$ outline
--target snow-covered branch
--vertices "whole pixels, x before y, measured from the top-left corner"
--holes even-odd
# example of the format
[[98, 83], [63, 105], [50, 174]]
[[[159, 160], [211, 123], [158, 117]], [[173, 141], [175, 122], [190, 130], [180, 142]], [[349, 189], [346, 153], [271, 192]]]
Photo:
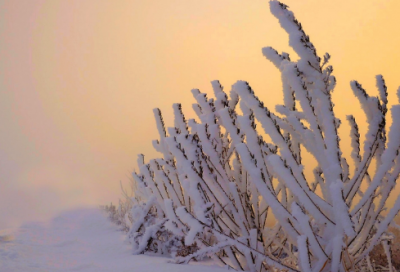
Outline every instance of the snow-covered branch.
[[[359, 125], [353, 116], [348, 116], [351, 146], [344, 147], [339, 144], [338, 129], [342, 122], [335, 115], [331, 95], [336, 83], [328, 52], [321, 59], [302, 26], [285, 4], [273, 0], [269, 2], [271, 11], [289, 35], [289, 44], [299, 56], [299, 60], [293, 62], [287, 53], [281, 53], [270, 47], [263, 48], [262, 53], [281, 73], [284, 103], [276, 107], [276, 114], [266, 107], [246, 81], [238, 81], [227, 94], [218, 80], [211, 83], [215, 99], [196, 89], [191, 90], [196, 102], [193, 107], [198, 119], [186, 119], [181, 104], [173, 104], [174, 126], [166, 129], [160, 109], [153, 110], [160, 138], [152, 143], [162, 157], [145, 162], [143, 154], [138, 157], [138, 171], [133, 173], [135, 193], [132, 203], [132, 222], [128, 236], [136, 254], [150, 251], [173, 255], [179, 263], [208, 257], [233, 269], [251, 271], [341, 271], [360, 271], [362, 264], [372, 268], [368, 253], [378, 244], [382, 243], [390, 261], [388, 228], [400, 209], [400, 196], [388, 213], [384, 212], [400, 174], [400, 105], [395, 105], [388, 109], [388, 94], [386, 84], [381, 74], [376, 77], [379, 97], [371, 97], [358, 81], [352, 81], [350, 85], [366, 116], [368, 129], [362, 146]], [[309, 151], [317, 163], [312, 181], [306, 178], [301, 151]], [[390, 129], [386, 129], [386, 114], [389, 110], [392, 121]], [[351, 148], [351, 159], [346, 159], [342, 152], [343, 148]], [[271, 228], [269, 223], [271, 216], [276, 224]], [[266, 133], [272, 141], [263, 140]]]

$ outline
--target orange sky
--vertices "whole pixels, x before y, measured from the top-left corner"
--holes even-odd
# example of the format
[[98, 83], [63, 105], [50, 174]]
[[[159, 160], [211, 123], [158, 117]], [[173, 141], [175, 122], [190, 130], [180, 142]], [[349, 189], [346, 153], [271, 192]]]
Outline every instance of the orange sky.
[[[287, 35], [269, 11], [268, 1], [222, 0], [150, 0], [146, 1], [130, 0], [30, 0], [0, 0], [0, 228], [35, 218], [45, 218], [57, 211], [75, 206], [104, 204], [117, 199], [120, 195], [119, 180], [127, 184], [130, 173], [136, 166], [136, 154], [143, 153], [155, 157], [150, 141], [157, 138], [152, 109], [158, 107], [162, 109], [167, 124], [172, 124], [172, 103], [181, 102], [188, 117], [193, 117], [191, 105], [194, 101], [189, 91], [194, 87], [211, 93], [210, 81], [218, 78], [228, 91], [236, 80], [246, 80], [271, 109], [282, 100], [279, 71], [261, 55], [261, 47], [272, 46], [279, 51], [293, 52], [288, 46]], [[397, 67], [400, 63], [400, 29], [398, 21], [399, 0], [342, 0], [328, 1], [306, 0], [288, 0], [284, 1], [296, 15], [320, 54], [330, 52], [338, 83], [333, 99], [337, 115], [342, 118], [350, 112], [363, 121], [359, 106], [349, 87], [349, 80], [358, 79], [372, 95], [378, 94], [375, 87], [375, 74], [383, 73], [389, 88], [389, 100], [395, 101], [395, 91], [400, 83]], [[345, 152], [349, 128], [345, 122], [340, 131]]]

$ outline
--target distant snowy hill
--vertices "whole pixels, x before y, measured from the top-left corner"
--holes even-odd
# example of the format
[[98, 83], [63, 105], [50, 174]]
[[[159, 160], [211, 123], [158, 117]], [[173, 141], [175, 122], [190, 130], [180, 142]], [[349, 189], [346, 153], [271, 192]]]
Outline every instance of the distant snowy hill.
[[195, 272], [202, 272], [207, 268], [207, 272], [221, 272], [226, 270], [219, 267], [199, 265], [179, 265], [170, 263], [168, 258], [139, 255], [135, 256], [131, 254], [131, 246], [124, 244], [123, 233], [117, 231], [115, 226], [110, 222], [100, 210], [92, 209], [81, 209], [63, 213], [48, 223], [34, 223], [26, 224], [11, 233], [0, 232], [0, 272], [42, 272], [65, 271], [122, 272], [126, 271], [143, 272], [163, 271], [168, 272], [182, 272], [186, 271]]

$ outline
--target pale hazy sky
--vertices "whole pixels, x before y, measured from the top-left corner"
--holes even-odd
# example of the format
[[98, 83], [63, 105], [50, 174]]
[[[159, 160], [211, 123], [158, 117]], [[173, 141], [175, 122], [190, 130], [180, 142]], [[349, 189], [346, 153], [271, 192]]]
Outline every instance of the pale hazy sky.
[[[158, 106], [163, 111], [167, 125], [172, 123], [172, 103], [181, 102], [189, 117], [193, 117], [191, 89], [198, 88], [211, 93], [210, 81], [218, 78], [228, 91], [236, 80], [246, 80], [271, 109], [282, 100], [279, 72], [261, 55], [261, 48], [267, 46], [291, 53], [286, 34], [271, 14], [266, 0], [140, 0], [0, 0], [0, 228], [14, 225], [26, 220], [45, 218], [60, 210], [77, 206], [103, 204], [117, 200], [120, 194], [119, 181], [127, 184], [131, 172], [136, 166], [136, 154], [142, 153], [155, 157], [150, 141], [157, 138], [152, 109]], [[350, 90], [349, 81], [357, 78], [371, 94], [376, 94], [375, 75], [382, 72], [389, 88], [389, 100], [395, 101], [395, 91], [400, 83], [399, 71], [400, 59], [400, 33], [399, 20], [400, 0], [338, 0], [332, 1], [310, 0], [287, 0], [286, 3], [299, 19], [321, 56], [326, 52], [330, 52], [338, 84], [333, 98], [337, 115], [342, 118], [350, 113], [364, 121], [358, 103]], [[349, 129], [344, 122], [340, 131], [344, 148]]]

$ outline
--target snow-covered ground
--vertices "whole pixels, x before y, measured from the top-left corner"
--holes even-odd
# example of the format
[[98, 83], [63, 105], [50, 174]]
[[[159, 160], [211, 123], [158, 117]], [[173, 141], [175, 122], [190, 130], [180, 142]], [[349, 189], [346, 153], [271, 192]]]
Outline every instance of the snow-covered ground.
[[170, 263], [168, 258], [141, 255], [133, 256], [129, 245], [124, 243], [123, 233], [119, 232], [100, 210], [94, 209], [80, 209], [63, 213], [49, 222], [45, 223], [32, 223], [26, 224], [15, 230], [4, 230], [0, 232], [0, 272], [42, 272], [65, 271], [122, 272], [127, 271], [132, 272], [153, 272], [157, 271], [178, 272], [188, 271], [193, 272], [204, 272], [207, 268], [207, 272], [222, 272], [227, 270], [211, 265], [205, 266], [205, 264], [181, 265]]

